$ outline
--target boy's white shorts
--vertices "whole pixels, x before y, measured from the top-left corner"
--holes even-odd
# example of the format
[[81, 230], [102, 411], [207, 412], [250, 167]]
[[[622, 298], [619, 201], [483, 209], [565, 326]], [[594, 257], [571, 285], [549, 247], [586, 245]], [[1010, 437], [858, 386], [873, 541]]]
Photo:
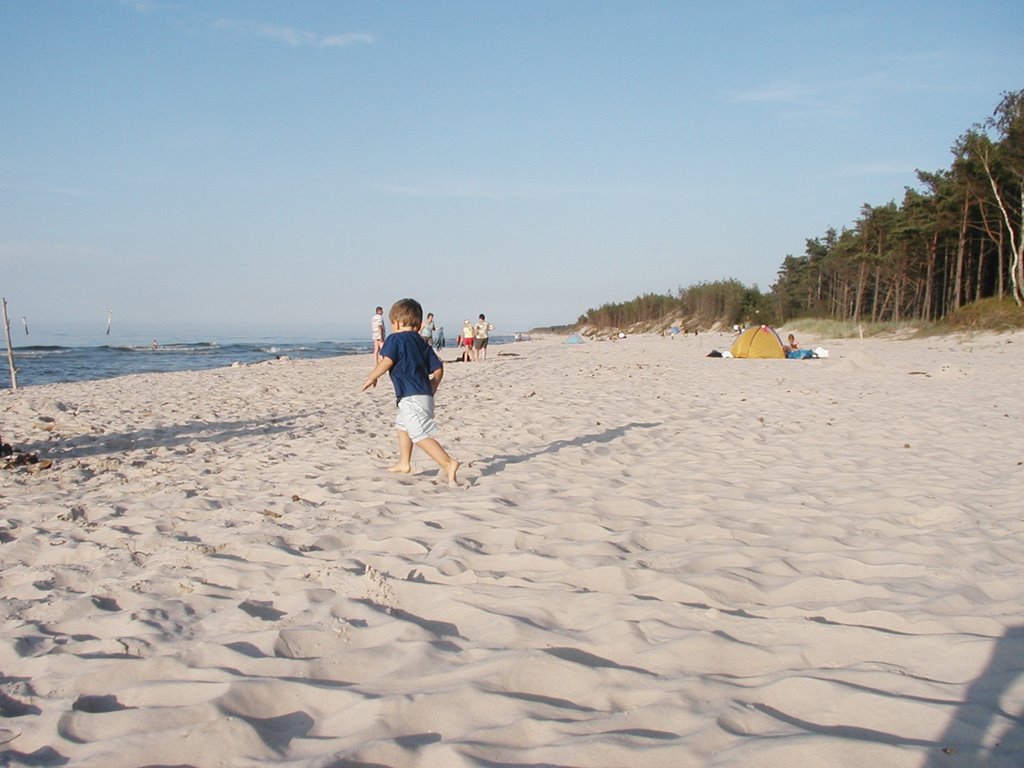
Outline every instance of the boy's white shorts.
[[398, 411], [395, 423], [396, 428], [406, 432], [414, 444], [434, 435], [438, 429], [434, 420], [434, 398], [429, 395], [411, 395], [402, 398], [398, 403]]

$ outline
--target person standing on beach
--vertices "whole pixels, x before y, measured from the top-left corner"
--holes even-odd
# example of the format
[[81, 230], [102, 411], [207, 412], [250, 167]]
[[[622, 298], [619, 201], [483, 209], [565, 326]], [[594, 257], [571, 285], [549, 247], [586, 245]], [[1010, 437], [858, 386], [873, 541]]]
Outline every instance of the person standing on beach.
[[430, 345], [424, 344], [419, 334], [423, 316], [421, 305], [414, 299], [406, 298], [396, 302], [389, 311], [392, 334], [388, 336], [382, 348], [380, 360], [370, 373], [362, 387], [363, 391], [376, 386], [377, 380], [385, 373], [389, 373], [396, 395], [398, 410], [395, 424], [398, 436], [399, 461], [387, 471], [407, 474], [412, 472], [411, 458], [414, 446], [419, 445], [445, 472], [449, 484], [456, 484], [460, 464], [448, 454], [433, 436], [437, 431], [434, 415], [434, 397], [443, 376], [443, 365]]
[[489, 337], [489, 331], [493, 330], [494, 326], [486, 321], [485, 316], [482, 312], [479, 316], [479, 320], [475, 327], [475, 336], [474, 347], [476, 360], [479, 362], [485, 362]]
[[435, 330], [434, 316], [433, 313], [428, 313], [426, 320], [419, 331], [421, 336], [427, 344], [429, 346], [433, 346], [433, 342]]
[[379, 363], [381, 349], [385, 340], [386, 334], [384, 327], [383, 312], [383, 307], [377, 306], [374, 314], [371, 319], [371, 339], [373, 343], [373, 351], [375, 364]]

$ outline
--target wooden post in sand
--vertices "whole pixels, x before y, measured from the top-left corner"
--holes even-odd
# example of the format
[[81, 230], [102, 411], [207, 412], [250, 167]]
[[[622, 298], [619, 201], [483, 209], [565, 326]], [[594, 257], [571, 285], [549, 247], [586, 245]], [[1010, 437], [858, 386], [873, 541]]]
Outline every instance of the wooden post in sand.
[[12, 342], [11, 340], [6, 298], [2, 298], [3, 312], [3, 319], [7, 348], [7, 355], [10, 373], [11, 383], [11, 388], [17, 391], [17, 370], [14, 362]]

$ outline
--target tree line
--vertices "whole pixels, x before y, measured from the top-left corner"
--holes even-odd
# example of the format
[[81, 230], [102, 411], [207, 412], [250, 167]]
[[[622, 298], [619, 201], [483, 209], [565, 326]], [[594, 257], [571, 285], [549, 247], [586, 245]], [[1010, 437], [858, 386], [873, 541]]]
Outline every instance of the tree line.
[[864, 204], [853, 226], [808, 239], [802, 256], [786, 255], [769, 294], [731, 279], [681, 288], [674, 294], [648, 294], [627, 302], [591, 309], [579, 318], [580, 324], [617, 327], [661, 319], [669, 315], [725, 322], [780, 322], [797, 317], [826, 317], [846, 321], [936, 321], [967, 304], [988, 298], [1012, 298], [1018, 306], [1024, 305], [1024, 91], [1006, 92], [991, 116], [956, 139], [951, 148], [953, 160], [949, 169], [917, 172], [920, 188], [905, 188], [902, 200], [879, 205]]
[[684, 288], [680, 287], [675, 294], [646, 294], [630, 301], [603, 305], [580, 316], [577, 324], [606, 328], [619, 328], [642, 323], [656, 323], [670, 317], [676, 320], [704, 325], [719, 320], [732, 324], [744, 318], [762, 318], [762, 322], [774, 322], [769, 299], [755, 286], [750, 289], [734, 278], [710, 283], [703, 283]]

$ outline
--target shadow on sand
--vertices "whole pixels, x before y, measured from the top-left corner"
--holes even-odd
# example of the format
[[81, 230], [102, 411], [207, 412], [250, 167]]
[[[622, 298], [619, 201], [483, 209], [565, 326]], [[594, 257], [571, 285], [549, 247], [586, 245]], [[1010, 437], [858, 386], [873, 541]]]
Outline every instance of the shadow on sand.
[[988, 665], [979, 677], [970, 684], [963, 701], [959, 702], [950, 722], [935, 748], [931, 752], [921, 768], [1019, 768], [1024, 765], [1024, 712], [1009, 713], [1003, 707], [1002, 698], [1010, 689], [1024, 684], [1024, 625], [1009, 628], [998, 641]]
[[160, 448], [170, 449], [196, 442], [208, 442], [215, 443], [252, 436], [270, 437], [294, 428], [303, 413], [290, 416], [268, 419], [227, 422], [206, 422], [198, 421], [152, 429], [142, 429], [128, 432], [80, 435], [66, 440], [40, 441], [22, 446], [23, 451], [55, 460], [63, 460]]
[[660, 423], [633, 423], [609, 429], [602, 432], [583, 435], [570, 439], [557, 440], [545, 447], [526, 453], [500, 455], [476, 460], [473, 463], [482, 467], [481, 475], [486, 476], [498, 474], [510, 465], [525, 462], [545, 454], [555, 454], [566, 448], [583, 446], [598, 443], [607, 443], [622, 437], [632, 430], [641, 429], [650, 429], [660, 426]]

